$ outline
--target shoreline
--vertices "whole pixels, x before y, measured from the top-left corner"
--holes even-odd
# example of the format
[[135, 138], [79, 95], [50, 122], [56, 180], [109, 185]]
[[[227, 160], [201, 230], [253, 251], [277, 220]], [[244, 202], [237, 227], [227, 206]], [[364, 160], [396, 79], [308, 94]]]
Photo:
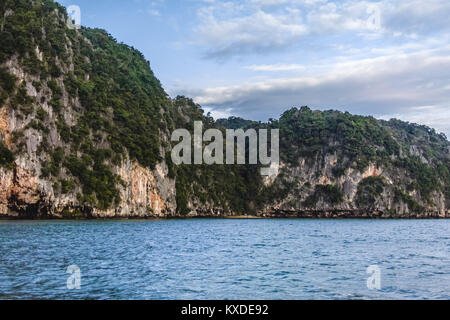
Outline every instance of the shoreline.
[[450, 219], [450, 216], [443, 217], [441, 216], [416, 216], [416, 215], [400, 217], [376, 216], [330, 216], [326, 217], [320, 216], [278, 215], [259, 216], [257, 215], [238, 215], [202, 216], [177, 216], [157, 217], [153, 216], [141, 217], [137, 216], [121, 217], [120, 216], [114, 217], [58, 217], [54, 216], [36, 217], [26, 217], [0, 216], [0, 222], [3, 221], [136, 221], [140, 220], [151, 221], [188, 220], [280, 220], [284, 219], [299, 220], [445, 220]]

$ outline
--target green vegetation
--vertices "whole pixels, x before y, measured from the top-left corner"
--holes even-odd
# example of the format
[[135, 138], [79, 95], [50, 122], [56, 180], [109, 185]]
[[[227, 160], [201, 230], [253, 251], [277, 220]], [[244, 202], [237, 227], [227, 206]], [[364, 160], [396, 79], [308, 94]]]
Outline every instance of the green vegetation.
[[26, 87], [25, 82], [22, 82], [19, 86], [16, 94], [12, 101], [12, 106], [19, 109], [25, 116], [31, 114], [34, 108], [33, 104], [34, 100], [32, 97], [28, 96]]
[[396, 187], [395, 192], [395, 196], [394, 201], [399, 202], [407, 203], [409, 210], [415, 213], [420, 213], [424, 212], [425, 208], [417, 203], [417, 201], [415, 200], [408, 194]]
[[259, 127], [263, 124], [260, 122], [252, 121], [243, 119], [239, 117], [236, 117], [232, 116], [227, 119], [218, 119], [216, 122], [217, 125], [229, 129], [239, 129], [254, 128]]
[[0, 68], [0, 107], [2, 107], [8, 97], [9, 96], [14, 92], [16, 79], [15, 76], [11, 75], [4, 67]]
[[[76, 143], [85, 138], [89, 130], [107, 132], [112, 151], [122, 155], [126, 147], [131, 158], [139, 161], [142, 165], [152, 168], [161, 160], [160, 149], [159, 129], [165, 128], [161, 118], [161, 111], [168, 100], [159, 82], [154, 76], [149, 67], [149, 62], [145, 60], [141, 53], [123, 44], [118, 44], [112, 37], [102, 30], [83, 29], [83, 35], [88, 38], [96, 50], [90, 50], [86, 42], [80, 41], [75, 47], [76, 61], [84, 60], [83, 53], [85, 53], [91, 62], [89, 66], [82, 64], [77, 66], [75, 73], [68, 78], [69, 86], [72, 91], [78, 91], [82, 105], [86, 108], [86, 112], [80, 119], [79, 126], [84, 127], [81, 131], [73, 131], [73, 139]], [[89, 81], [85, 81], [82, 77], [76, 77], [76, 74], [83, 74], [90, 72], [91, 76]]]
[[36, 118], [40, 121], [42, 122], [45, 121], [48, 115], [46, 111], [41, 107], [40, 106], [36, 112]]
[[[189, 199], [196, 199], [201, 205], [212, 204], [216, 207], [221, 207], [227, 210], [242, 213], [247, 213], [255, 211], [251, 204], [255, 201], [255, 196], [260, 192], [262, 184], [262, 180], [257, 166], [245, 165], [235, 165], [231, 166], [225, 165], [187, 165], [175, 166], [171, 165], [169, 168], [172, 175], [176, 177], [177, 203], [177, 207], [180, 214], [186, 214], [190, 211], [187, 206]], [[179, 95], [173, 102], [175, 109], [169, 109], [167, 115], [171, 130], [178, 128], [186, 128], [192, 132], [194, 121], [202, 121], [204, 126], [204, 130], [217, 126], [211, 117], [203, 115], [203, 110], [190, 99]], [[171, 156], [167, 154], [167, 159]], [[170, 159], [168, 163], [172, 163]]]
[[342, 191], [340, 190], [338, 186], [329, 184], [327, 185], [316, 185], [314, 193], [306, 198], [304, 202], [304, 206], [309, 207], [314, 207], [319, 200], [321, 199], [329, 204], [336, 205], [340, 203], [344, 200]]
[[65, 159], [64, 165], [75, 178], [76, 176], [82, 185], [83, 195], [79, 195], [79, 199], [82, 203], [86, 203], [92, 205], [96, 205], [99, 209], [104, 210], [109, 208], [113, 204], [117, 205], [120, 201], [120, 196], [117, 184], [121, 182], [119, 177], [111, 172], [110, 168], [103, 164], [103, 156], [100, 152], [95, 159], [86, 156], [80, 159], [75, 156], [70, 156]]
[[357, 205], [365, 208], [373, 206], [378, 197], [382, 194], [386, 183], [382, 177], [376, 176], [372, 176], [362, 180], [358, 185], [356, 200]]
[[[399, 146], [387, 129], [381, 125], [379, 121], [371, 117], [357, 116], [332, 110], [328, 111], [314, 111], [305, 106], [299, 109], [293, 108], [285, 112], [278, 121], [272, 121], [271, 127], [280, 129], [280, 147], [284, 160], [291, 163], [296, 163], [299, 157], [307, 157], [312, 158], [319, 153], [331, 154], [339, 150], [340, 162], [346, 166], [356, 168], [362, 171], [367, 167], [370, 162], [387, 163], [391, 156], [398, 155], [399, 151]], [[342, 174], [339, 170], [336, 174]]]
[[[382, 121], [369, 117], [357, 116], [332, 110], [328, 111], [314, 111], [306, 107], [298, 108], [293, 108], [282, 115], [279, 121], [273, 121], [269, 124], [274, 128], [279, 128], [281, 137], [280, 146], [281, 158], [294, 166], [300, 157], [305, 157], [309, 161], [316, 160], [318, 155], [337, 154], [339, 166], [333, 168], [333, 175], [338, 178], [346, 174], [348, 167], [364, 171], [370, 163], [384, 167], [389, 170], [404, 170], [406, 178], [411, 181], [408, 185], [409, 189], [418, 191], [423, 201], [429, 203], [432, 192], [441, 191], [447, 194], [447, 201], [450, 201], [448, 194], [450, 179], [449, 170], [450, 166], [449, 145], [445, 135], [436, 133], [434, 129], [421, 125], [412, 124], [398, 120]], [[371, 206], [382, 185], [381, 181], [363, 181], [357, 200], [362, 205]], [[307, 200], [313, 202], [316, 198], [312, 196]], [[369, 182], [376, 184], [371, 187], [368, 186]], [[405, 181], [396, 181], [401, 185]], [[419, 151], [421, 158], [415, 154]]]
[[[67, 14], [64, 8], [51, 0], [28, 1], [24, 0], [7, 0], [2, 2], [0, 13], [2, 29], [0, 40], [0, 65], [17, 53], [19, 63], [28, 74], [39, 75], [40, 80], [31, 83], [38, 92], [46, 85], [52, 94], [49, 103], [55, 113], [61, 115], [65, 107], [62, 98], [65, 90], [71, 98], [79, 98], [82, 108], [76, 110], [78, 114], [77, 124], [71, 128], [60, 115], [55, 124], [62, 139], [67, 145], [66, 157], [54, 157], [61, 152], [57, 149], [43, 167], [41, 176], [54, 178], [63, 192], [73, 189], [59, 177], [62, 167], [67, 168], [83, 187], [82, 200], [102, 208], [110, 207], [119, 201], [118, 180], [111, 170], [111, 162], [118, 164], [126, 153], [144, 166], [152, 168], [161, 160], [160, 130], [165, 130], [166, 126], [161, 115], [170, 102], [160, 84], [149, 68], [149, 64], [140, 52], [124, 44], [120, 44], [103, 30], [84, 28], [79, 31], [67, 29]], [[11, 96], [11, 106], [20, 111], [18, 117], [31, 115], [34, 111], [34, 99], [28, 96], [25, 81], [15, 88], [16, 78], [0, 67], [0, 106]], [[44, 136], [49, 132], [48, 114], [39, 106], [36, 111], [36, 118], [27, 127], [43, 132]], [[36, 47], [42, 55], [42, 62], [37, 58]], [[41, 145], [39, 151], [49, 149], [50, 145]], [[68, 68], [73, 60], [74, 72]], [[64, 86], [60, 86], [62, 76]]]
[[14, 156], [12, 152], [1, 142], [0, 143], [0, 167], [5, 167], [3, 168], [11, 169], [13, 168]]

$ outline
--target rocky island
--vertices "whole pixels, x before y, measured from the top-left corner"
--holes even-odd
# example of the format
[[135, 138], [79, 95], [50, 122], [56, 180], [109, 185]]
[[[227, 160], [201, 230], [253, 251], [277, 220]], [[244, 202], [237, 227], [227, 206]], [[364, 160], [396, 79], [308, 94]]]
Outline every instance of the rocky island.
[[[0, 218], [72, 218], [216, 217], [250, 215], [269, 217], [450, 218], [450, 144], [446, 136], [428, 127], [396, 120], [387, 121], [335, 111], [319, 111], [304, 107], [289, 109], [278, 118], [263, 123], [234, 117], [216, 120], [204, 114], [202, 108], [187, 97], [170, 98], [152, 72], [149, 63], [139, 51], [117, 41], [104, 30], [85, 28], [78, 29], [68, 28], [66, 9], [51, 0], [22, 1], [4, 0], [0, 9]], [[276, 177], [261, 177], [257, 165], [174, 165], [171, 160], [171, 132], [179, 127], [193, 130], [193, 121], [202, 121], [205, 128], [233, 128], [280, 129], [280, 170]]]

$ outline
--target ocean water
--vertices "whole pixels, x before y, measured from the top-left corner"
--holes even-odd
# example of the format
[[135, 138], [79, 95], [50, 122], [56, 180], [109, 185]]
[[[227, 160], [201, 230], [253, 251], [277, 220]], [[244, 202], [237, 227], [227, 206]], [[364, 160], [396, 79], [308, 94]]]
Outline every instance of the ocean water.
[[[0, 299], [450, 299], [450, 220], [251, 220], [199, 219], [195, 220], [130, 221], [0, 221]], [[368, 288], [367, 279], [378, 275], [367, 273], [368, 266], [375, 266], [379, 272], [380, 288]], [[67, 273], [68, 266], [79, 267], [79, 272]]]

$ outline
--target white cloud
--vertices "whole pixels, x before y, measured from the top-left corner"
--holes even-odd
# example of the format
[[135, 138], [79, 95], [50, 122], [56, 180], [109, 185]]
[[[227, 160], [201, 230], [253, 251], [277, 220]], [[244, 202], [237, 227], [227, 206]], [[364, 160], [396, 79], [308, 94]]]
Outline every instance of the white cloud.
[[268, 52], [297, 46], [301, 40], [310, 36], [330, 38], [334, 35], [348, 36], [349, 31], [354, 36], [358, 36], [362, 41], [378, 39], [382, 37], [396, 38], [398, 41], [421, 38], [439, 30], [450, 32], [450, 0], [429, 0], [425, 2], [417, 0], [385, 0], [376, 2], [368, 1], [345, 0], [341, 1], [311, 0], [246, 0], [239, 3], [216, 1], [201, 8], [198, 13], [199, 21], [196, 31], [200, 44], [207, 52], [206, 56], [210, 58], [224, 58], [232, 56]]
[[[450, 84], [450, 46], [445, 46], [439, 49], [425, 50], [417, 52], [396, 54], [353, 61], [334, 62], [322, 67], [316, 66], [323, 72], [316, 75], [314, 70], [310, 70], [308, 75], [282, 78], [269, 78], [263, 81], [245, 83], [231, 86], [215, 87], [192, 92], [196, 102], [216, 111], [225, 110], [229, 113], [263, 121], [269, 117], [276, 117], [287, 108], [292, 106], [306, 105], [323, 108], [334, 108], [361, 114], [369, 114], [378, 116], [404, 114], [413, 115], [431, 112], [423, 108], [418, 110], [417, 106], [429, 106], [433, 108], [444, 106], [434, 110], [448, 110], [450, 95], [448, 88]], [[435, 113], [435, 120], [429, 119], [427, 123], [434, 124], [441, 118], [448, 122], [441, 121], [438, 127], [448, 133], [450, 132], [450, 123], [447, 118]]]
[[216, 110], [212, 108], [205, 107], [204, 109], [206, 114], [208, 114], [208, 113], [215, 119], [228, 118], [232, 116], [232, 110], [230, 109], [220, 110]]
[[329, 0], [252, 0], [249, 2], [256, 4], [258, 4], [264, 6], [269, 6], [285, 4], [293, 4], [310, 5], [314, 5], [322, 3], [325, 3]]
[[244, 67], [246, 69], [254, 71], [269, 71], [267, 72], [276, 71], [293, 71], [304, 70], [305, 68], [304, 66], [297, 64], [274, 64], [272, 65], [252, 65]]
[[232, 3], [220, 3], [222, 4], [202, 8], [199, 12], [199, 17], [202, 22], [196, 29], [201, 39], [201, 44], [207, 47], [207, 56], [212, 57], [222, 57], [227, 55], [251, 53], [257, 51], [265, 51], [274, 48], [288, 46], [297, 38], [306, 33], [306, 27], [302, 22], [301, 16], [296, 11], [286, 10], [281, 14], [267, 13], [259, 8], [251, 12], [247, 12], [243, 6]]
[[159, 16], [161, 15], [159, 11], [155, 9], [149, 9], [148, 12], [149, 14], [155, 16]]

